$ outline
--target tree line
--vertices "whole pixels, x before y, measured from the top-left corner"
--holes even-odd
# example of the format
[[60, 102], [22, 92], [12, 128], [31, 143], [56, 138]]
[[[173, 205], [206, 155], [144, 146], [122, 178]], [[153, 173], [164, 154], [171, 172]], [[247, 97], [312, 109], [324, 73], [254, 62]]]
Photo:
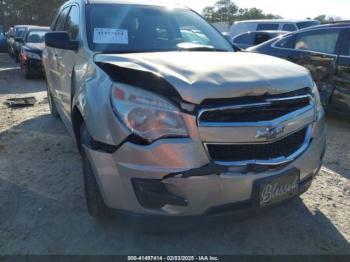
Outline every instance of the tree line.
[[[213, 6], [209, 6], [204, 8], [202, 12], [203, 16], [209, 21], [213, 23], [218, 22], [228, 22], [232, 24], [236, 21], [256, 19], [281, 19], [282, 17], [278, 15], [274, 14], [268, 14], [264, 13], [261, 9], [255, 8], [241, 8], [236, 5], [233, 1], [229, 0], [218, 0]], [[330, 17], [326, 15], [321, 15], [314, 18], [315, 20], [319, 20], [322, 24], [331, 23], [342, 19], [339, 17]], [[311, 19], [310, 17], [305, 19]]]
[[[5, 30], [14, 25], [21, 24], [31, 24], [36, 25], [49, 26], [59, 6], [67, 0], [0, 0], [0, 26], [3, 26]], [[262, 10], [255, 8], [240, 8], [235, 3], [230, 0], [219, 0], [212, 6], [205, 7], [203, 11], [203, 15], [209, 22], [226, 22], [233, 23], [240, 20], [259, 19], [273, 19], [282, 18], [281, 16], [273, 14], [265, 14]], [[315, 18], [323, 23], [331, 22], [338, 19], [336, 18], [329, 18], [325, 15], [322, 15]]]
[[40, 25], [45, 26], [49, 26], [60, 5], [67, 0], [0, 0], [0, 26], [3, 26], [5, 30], [14, 25], [23, 24]]
[[278, 19], [283, 17], [273, 14], [266, 14], [261, 10], [257, 8], [242, 8], [238, 7], [235, 3], [230, 0], [219, 0], [212, 6], [205, 7], [202, 12], [203, 16], [209, 21], [213, 23], [218, 22], [228, 22], [231, 24], [237, 21], [243, 20], [260, 19]]

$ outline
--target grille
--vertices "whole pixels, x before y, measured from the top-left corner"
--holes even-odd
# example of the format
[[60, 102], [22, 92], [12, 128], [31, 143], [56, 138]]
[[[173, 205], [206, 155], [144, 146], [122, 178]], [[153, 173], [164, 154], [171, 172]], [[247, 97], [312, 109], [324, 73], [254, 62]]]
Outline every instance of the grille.
[[288, 93], [282, 95], [255, 97], [250, 97], [220, 100], [221, 106], [217, 107], [218, 101], [212, 101], [208, 100], [204, 102], [202, 106], [206, 108], [201, 113], [199, 117], [199, 123], [221, 123], [244, 122], [269, 121], [283, 116], [310, 105], [310, 99], [311, 97], [307, 89], [303, 89], [296, 92]]
[[214, 161], [229, 162], [234, 162], [254, 160], [266, 160], [275, 159], [281, 157], [286, 157], [286, 158], [290, 156], [303, 146], [305, 141], [308, 128], [306, 128], [279, 140], [271, 143], [263, 144], [207, 144], [207, 148], [209, 153], [211, 157]]

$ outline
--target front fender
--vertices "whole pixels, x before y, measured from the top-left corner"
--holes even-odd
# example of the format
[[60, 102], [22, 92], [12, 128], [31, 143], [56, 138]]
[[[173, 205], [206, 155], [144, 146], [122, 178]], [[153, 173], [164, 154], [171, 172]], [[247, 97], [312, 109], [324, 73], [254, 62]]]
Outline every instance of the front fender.
[[111, 79], [100, 69], [94, 64], [90, 64], [86, 74], [82, 77], [78, 78], [78, 75], [76, 78], [75, 94], [72, 100], [72, 108], [79, 110], [82, 116], [92, 138], [97, 141], [105, 144], [118, 146], [121, 143], [130, 135], [130, 131], [116, 118], [113, 112], [110, 101], [110, 94], [113, 83]]

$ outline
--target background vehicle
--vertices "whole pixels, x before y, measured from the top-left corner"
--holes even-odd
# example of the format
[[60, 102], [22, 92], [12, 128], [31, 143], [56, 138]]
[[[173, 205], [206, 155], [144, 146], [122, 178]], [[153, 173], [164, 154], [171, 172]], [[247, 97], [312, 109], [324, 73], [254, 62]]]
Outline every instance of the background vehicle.
[[282, 58], [303, 66], [310, 70], [317, 84], [320, 91], [323, 103], [329, 110], [334, 110], [343, 114], [350, 115], [350, 23], [339, 23], [314, 27], [295, 32], [248, 49], [248, 51], [266, 54]]
[[[317, 88], [306, 69], [284, 60], [246, 52], [235, 52], [231, 43], [194, 11], [183, 7], [170, 8], [147, 1], [128, 2], [122, 1], [79, 0], [67, 2], [62, 6], [50, 32], [45, 35], [46, 48], [43, 53], [43, 62], [47, 81], [49, 102], [52, 114], [62, 120], [77, 142], [82, 157], [87, 205], [91, 215], [98, 217], [106, 215], [110, 208], [144, 215], [180, 217], [217, 214], [244, 209], [260, 209], [299, 195], [306, 191], [320, 168], [325, 149], [326, 131], [324, 127], [324, 115]], [[283, 187], [272, 197], [266, 200], [264, 192], [275, 185]], [[200, 39], [206, 39], [206, 44], [200, 44]], [[189, 26], [192, 34], [188, 35]]]
[[12, 26], [7, 33], [6, 38], [7, 36], [7, 47], [9, 56], [13, 58], [13, 50], [14, 36], [15, 32], [14, 34], [14, 29]]
[[233, 38], [232, 40], [233, 44], [242, 49], [246, 49], [250, 47], [258, 45], [274, 38], [283, 35], [287, 33], [286, 31], [259, 31], [255, 32], [250, 32], [244, 33]]
[[11, 46], [13, 55], [13, 57], [15, 60], [15, 62], [19, 62], [19, 57], [21, 48], [23, 44], [23, 39], [28, 29], [36, 26], [28, 25], [16, 25], [14, 28], [14, 39], [10, 42]]
[[45, 34], [49, 31], [49, 27], [39, 27], [35, 28], [32, 28], [27, 31], [23, 39], [23, 45], [21, 49], [20, 56], [20, 63], [23, 74], [25, 78], [30, 78], [34, 75], [40, 75], [43, 73], [42, 66], [42, 52], [45, 47]]
[[0, 52], [7, 52], [7, 39], [4, 33], [2, 32], [0, 32]]
[[290, 20], [275, 19], [271, 20], [254, 20], [238, 21], [233, 24], [230, 29], [230, 34], [232, 38], [240, 34], [251, 31], [295, 31], [309, 27], [320, 25], [320, 22], [315, 20]]

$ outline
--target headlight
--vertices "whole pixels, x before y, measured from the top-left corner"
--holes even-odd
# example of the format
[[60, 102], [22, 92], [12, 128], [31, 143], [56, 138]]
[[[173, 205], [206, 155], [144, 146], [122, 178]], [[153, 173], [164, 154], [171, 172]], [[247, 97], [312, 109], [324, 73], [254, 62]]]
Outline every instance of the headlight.
[[25, 55], [29, 58], [39, 60], [41, 60], [41, 56], [38, 54], [30, 52], [24, 51], [24, 55]]
[[321, 117], [324, 113], [324, 111], [320, 95], [319, 91], [315, 82], [314, 85], [312, 89], [313, 98], [314, 98], [316, 105], [316, 113], [317, 119], [320, 119]]
[[182, 116], [177, 108], [170, 102], [154, 94], [137, 88], [121, 86], [112, 88], [111, 98], [113, 109], [122, 122], [135, 134], [149, 141], [153, 141], [165, 137], [188, 137], [188, 132]]

